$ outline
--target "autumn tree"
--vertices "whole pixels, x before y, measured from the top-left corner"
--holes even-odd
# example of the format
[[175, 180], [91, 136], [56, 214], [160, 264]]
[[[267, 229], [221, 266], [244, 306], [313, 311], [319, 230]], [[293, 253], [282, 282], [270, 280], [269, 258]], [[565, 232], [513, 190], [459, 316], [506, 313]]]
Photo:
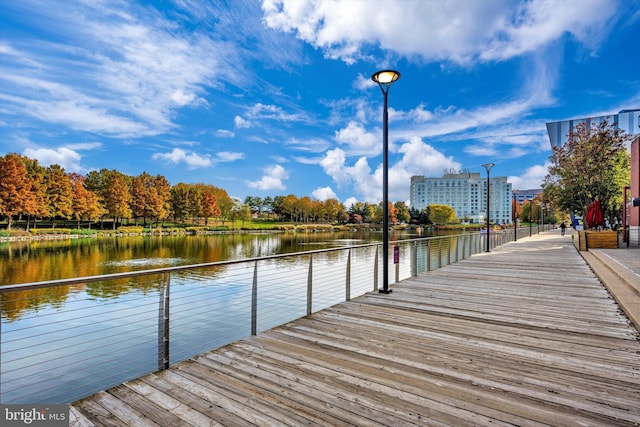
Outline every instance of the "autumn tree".
[[409, 222], [411, 217], [409, 211], [409, 209], [405, 202], [401, 201], [398, 201], [394, 203], [394, 205], [398, 221], [402, 223], [407, 223]]
[[545, 200], [551, 200], [560, 210], [585, 214], [587, 205], [596, 200], [600, 200], [606, 219], [616, 217], [622, 206], [622, 189], [630, 182], [630, 156], [626, 149], [624, 132], [606, 121], [598, 125], [578, 124], [575, 129], [569, 133], [566, 143], [559, 147], [554, 147], [550, 158], [552, 162], [543, 185]]
[[55, 219], [59, 217], [66, 220], [72, 218], [73, 197], [72, 192], [72, 186], [69, 177], [61, 166], [55, 164], [48, 167], [44, 176], [44, 180], [46, 191], [46, 203], [48, 214], [52, 221], [52, 228], [56, 226]]
[[212, 193], [215, 197], [220, 211], [220, 216], [223, 220], [224, 225], [224, 218], [230, 218], [232, 214], [232, 210], [234, 209], [235, 203], [229, 195], [226, 190], [212, 185], [211, 188]]
[[101, 205], [100, 206], [98, 195], [92, 191], [88, 190], [85, 185], [86, 178], [82, 175], [75, 173], [69, 173], [69, 180], [71, 184], [72, 194], [72, 216], [77, 222], [77, 228], [80, 229], [80, 222], [83, 217], [92, 220], [100, 217], [105, 212]]
[[331, 222], [344, 223], [348, 221], [349, 217], [344, 207], [338, 200], [339, 199], [331, 198], [324, 201], [325, 211], [326, 215], [326, 219]]
[[201, 202], [201, 213], [205, 221], [205, 225], [208, 225], [208, 221], [210, 217], [217, 218], [221, 216], [221, 210], [218, 204], [216, 193], [219, 193], [214, 186], [205, 184], [198, 184], [199, 189], [200, 189], [199, 193], [202, 199]]
[[134, 218], [143, 218], [143, 225], [146, 226], [146, 218], [152, 219], [155, 218], [158, 222], [168, 217], [171, 209], [171, 200], [170, 185], [166, 179], [160, 175], [153, 177], [149, 174], [145, 172], [131, 179], [131, 208]]
[[438, 225], [442, 225], [449, 224], [455, 222], [456, 216], [456, 212], [451, 206], [438, 204], [430, 204], [429, 207], [429, 218], [432, 223]]
[[132, 214], [130, 206], [131, 201], [130, 180], [127, 176], [115, 170], [107, 172], [102, 192], [102, 196], [104, 200], [106, 210], [113, 219], [113, 229], [115, 230], [117, 222], [122, 219], [131, 218]]
[[156, 175], [153, 180], [157, 199], [154, 201], [152, 214], [156, 217], [157, 222], [163, 221], [171, 215], [171, 185], [165, 177], [161, 175]]
[[[397, 211], [394, 205], [390, 202], [388, 202], [388, 218], [389, 224], [398, 224]], [[382, 201], [376, 208], [375, 212], [373, 216], [373, 221], [379, 223], [383, 223], [383, 206]]]
[[40, 165], [37, 160], [31, 159], [25, 156], [20, 156], [21, 159], [27, 170], [27, 180], [30, 185], [30, 191], [33, 197], [33, 203], [30, 203], [25, 213], [27, 220], [26, 229], [30, 230], [31, 218], [33, 218], [33, 226], [36, 227], [38, 217], [43, 217], [47, 216], [46, 196], [46, 188], [44, 180], [46, 169]]
[[35, 198], [31, 191], [31, 184], [27, 178], [27, 170], [19, 155], [12, 153], [0, 158], [0, 214], [7, 216], [8, 222], [7, 229], [11, 230], [13, 216], [30, 211], [34, 209]]

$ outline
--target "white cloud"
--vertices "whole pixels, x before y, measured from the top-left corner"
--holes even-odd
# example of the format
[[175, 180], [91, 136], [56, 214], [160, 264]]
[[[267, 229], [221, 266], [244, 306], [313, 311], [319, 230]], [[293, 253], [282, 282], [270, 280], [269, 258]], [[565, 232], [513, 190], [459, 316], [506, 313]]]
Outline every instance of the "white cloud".
[[[462, 169], [460, 164], [424, 142], [418, 137], [413, 136], [410, 140], [399, 147], [398, 152], [403, 154], [401, 159], [389, 167], [389, 200], [407, 200], [408, 196], [411, 175], [441, 176], [444, 169]], [[383, 172], [381, 164], [372, 172], [367, 158], [363, 156], [357, 159], [353, 166], [348, 166], [346, 153], [340, 147], [327, 152], [325, 156], [319, 163], [326, 174], [330, 176], [340, 189], [353, 185], [353, 190], [362, 200], [372, 203], [377, 203], [382, 200], [382, 190]]]
[[381, 136], [370, 133], [360, 124], [351, 120], [346, 127], [335, 132], [335, 140], [339, 143], [347, 146], [346, 150], [345, 150], [348, 155], [378, 155], [382, 150]]
[[343, 203], [347, 210], [353, 205], [359, 201], [357, 198], [353, 197], [348, 197]]
[[[350, 64], [367, 57], [372, 46], [409, 58], [418, 56], [428, 60], [447, 60], [459, 63], [467, 63], [476, 58], [484, 60], [503, 60], [531, 52], [567, 34], [590, 46], [598, 45], [598, 30], [610, 24], [609, 20], [615, 14], [618, 4], [613, 0], [532, 0], [515, 4], [509, 0], [474, 1], [462, 0], [437, 1], [405, 0], [400, 8], [395, 0], [376, 0], [375, 8], [366, 0], [335, 1], [311, 0], [264, 0], [262, 6], [266, 25], [272, 29], [295, 34], [298, 38], [323, 51], [327, 57], [340, 59]], [[582, 14], [575, 11], [591, 11]]]
[[285, 141], [285, 145], [290, 146], [302, 151], [311, 152], [315, 153], [324, 152], [331, 146], [330, 142], [324, 139], [320, 138], [314, 138], [302, 139], [294, 138], [290, 138]]
[[336, 199], [337, 197], [335, 193], [331, 187], [327, 186], [328, 187], [323, 187], [315, 189], [312, 193], [313, 197], [318, 200], [323, 201], [330, 199]]
[[102, 147], [104, 145], [100, 142], [95, 141], [97, 142], [88, 142], [82, 143], [68, 144], [67, 147], [68, 148], [76, 150], [92, 150], [97, 149]]
[[243, 118], [239, 116], [235, 116], [234, 120], [234, 124], [237, 129], [246, 128], [247, 128], [251, 127], [251, 123]]
[[222, 151], [224, 152], [218, 152], [217, 155], [218, 160], [224, 162], [230, 162], [243, 159], [245, 158], [245, 154], [244, 153], [236, 152]]
[[235, 135], [235, 133], [231, 131], [222, 129], [220, 129], [215, 132], [216, 137], [217, 136], [223, 138], [233, 138]]
[[288, 178], [288, 174], [284, 168], [280, 165], [272, 165], [265, 168], [263, 177], [255, 181], [247, 181], [246, 184], [250, 187], [265, 191], [268, 190], [285, 190], [286, 188], [282, 181]]
[[70, 172], [85, 173], [87, 170], [80, 166], [80, 161], [82, 157], [78, 152], [64, 147], [56, 149], [38, 148], [29, 148], [25, 149], [23, 154], [27, 157], [38, 160], [39, 163], [44, 166], [48, 166], [56, 164], [64, 168], [66, 172]]
[[188, 105], [192, 103], [196, 97], [194, 93], [187, 93], [182, 89], [177, 89], [172, 93], [171, 98], [172, 101], [179, 106], [183, 106]]
[[548, 169], [551, 163], [546, 163], [543, 165], [535, 165], [526, 169], [521, 176], [510, 176], [507, 178], [508, 182], [512, 183], [512, 189], [517, 190], [537, 189], [541, 188], [544, 178], [548, 173]]
[[200, 155], [194, 152], [187, 152], [179, 148], [175, 148], [169, 153], [157, 153], [153, 154], [152, 159], [157, 160], [164, 160], [171, 163], [178, 164], [186, 164], [189, 169], [193, 169], [203, 167], [208, 167], [213, 163], [209, 155]]
[[281, 107], [270, 104], [257, 103], [247, 109], [247, 116], [252, 119], [266, 119], [287, 122], [294, 122], [307, 121], [309, 120], [299, 114], [287, 113]]
[[[51, 42], [28, 38], [24, 45], [19, 41], [3, 45], [3, 51], [13, 55], [4, 57], [6, 68], [0, 77], [4, 95], [3, 102], [18, 114], [48, 122], [64, 125], [76, 130], [100, 133], [125, 138], [160, 134], [174, 128], [175, 110], [187, 106], [207, 105], [202, 96], [209, 87], [227, 84], [242, 85], [248, 81], [242, 62], [238, 60], [237, 49], [227, 42], [204, 36], [202, 32], [181, 31], [171, 20], [165, 19], [151, 9], [124, 2], [69, 2], [63, 9], [52, 3], [25, 6], [39, 9], [33, 16], [34, 25], [46, 23]], [[24, 67], [24, 63], [38, 65]], [[71, 67], [73, 72], [62, 72]], [[28, 46], [28, 50], [22, 51], [22, 46]]]

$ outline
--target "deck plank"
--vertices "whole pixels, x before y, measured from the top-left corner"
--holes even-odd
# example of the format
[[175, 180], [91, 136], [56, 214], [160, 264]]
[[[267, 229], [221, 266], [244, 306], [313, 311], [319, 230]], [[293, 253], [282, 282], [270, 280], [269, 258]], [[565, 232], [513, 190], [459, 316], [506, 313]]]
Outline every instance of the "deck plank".
[[568, 240], [550, 235], [513, 242], [392, 286], [392, 294], [370, 293], [252, 337], [247, 338], [173, 366], [170, 370], [156, 373], [92, 396], [72, 405], [78, 425], [265, 425], [432, 425], [436, 426], [567, 425], [623, 426], [640, 424], [640, 336]]

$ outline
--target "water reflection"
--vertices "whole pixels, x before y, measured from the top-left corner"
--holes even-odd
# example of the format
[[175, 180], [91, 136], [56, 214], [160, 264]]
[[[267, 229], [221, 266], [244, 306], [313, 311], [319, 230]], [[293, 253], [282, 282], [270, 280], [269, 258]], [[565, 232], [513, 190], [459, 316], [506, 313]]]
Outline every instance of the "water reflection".
[[[157, 369], [159, 309], [162, 305], [162, 274], [2, 294], [2, 351], [0, 387], [4, 402], [68, 402]], [[140, 237], [46, 242], [21, 242], [0, 248], [3, 275], [2, 282], [15, 283], [111, 273], [295, 252], [328, 247], [347, 246], [379, 240], [379, 234], [232, 235], [147, 238]], [[170, 342], [172, 363], [235, 340], [250, 334], [254, 262], [181, 271], [171, 274]], [[305, 315], [308, 289], [310, 255], [258, 261], [257, 273], [257, 330], [261, 331]], [[333, 251], [313, 256], [313, 311], [344, 301], [347, 251]], [[375, 246], [351, 250], [351, 296], [372, 290]], [[409, 244], [404, 244], [399, 269], [410, 270]], [[408, 235], [394, 235], [392, 240], [405, 239]]]
[[[57, 279], [98, 275], [180, 265], [185, 265], [296, 252], [314, 249], [370, 242], [379, 240], [379, 233], [301, 233], [263, 234], [236, 234], [146, 237], [114, 237], [108, 238], [4, 242], [0, 244], [0, 285], [24, 283]], [[397, 235], [402, 238], [407, 235]]]

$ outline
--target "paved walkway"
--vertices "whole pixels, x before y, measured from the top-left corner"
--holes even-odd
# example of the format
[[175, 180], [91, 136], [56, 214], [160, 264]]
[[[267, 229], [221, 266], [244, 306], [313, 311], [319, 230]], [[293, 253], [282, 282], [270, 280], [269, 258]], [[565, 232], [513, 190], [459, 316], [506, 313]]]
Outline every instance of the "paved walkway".
[[540, 426], [636, 426], [640, 424], [640, 336], [568, 238], [552, 232], [513, 242], [392, 286], [392, 294], [371, 293], [178, 364], [167, 370], [137, 379], [72, 404], [70, 425], [152, 426], [209, 425], [242, 426], [250, 425], [385, 426], [433, 425], [440, 426]]

